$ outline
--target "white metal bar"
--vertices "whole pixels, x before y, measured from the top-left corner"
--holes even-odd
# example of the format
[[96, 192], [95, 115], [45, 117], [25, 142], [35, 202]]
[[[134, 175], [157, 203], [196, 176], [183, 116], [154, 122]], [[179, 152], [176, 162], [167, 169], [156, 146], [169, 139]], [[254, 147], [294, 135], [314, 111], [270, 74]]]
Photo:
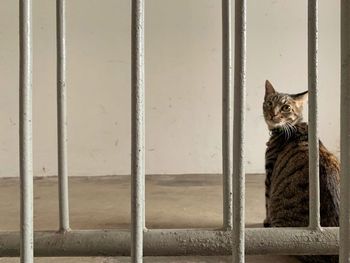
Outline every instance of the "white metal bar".
[[232, 109], [232, 47], [231, 24], [231, 0], [222, 0], [222, 150], [223, 172], [223, 227], [226, 229], [232, 229], [232, 177], [232, 135], [231, 131]]
[[233, 263], [242, 263], [245, 261], [244, 256], [244, 242], [245, 214], [244, 216], [245, 200], [244, 196], [245, 190], [245, 178], [244, 155], [244, 144], [245, 122], [246, 88], [245, 90], [246, 68], [246, 0], [235, 0], [235, 63], [234, 96], [234, 125], [233, 130], [234, 134], [233, 139], [233, 185], [234, 189], [233, 202]]
[[19, 95], [20, 103], [20, 126], [19, 130], [20, 138], [20, 202], [20, 229], [21, 234], [20, 251], [21, 263], [33, 263], [33, 180], [32, 137], [32, 0], [20, 0], [19, 4], [20, 48], [20, 80], [19, 87], [20, 91]]
[[68, 176], [67, 137], [67, 103], [66, 80], [66, 29], [65, 8], [66, 0], [56, 0], [56, 5], [57, 47], [57, 118], [58, 150], [58, 167], [59, 189], [59, 227], [60, 231], [69, 231], [69, 219]]
[[144, 181], [145, 177], [144, 166], [144, 160], [145, 156], [144, 149], [144, 138], [145, 134], [144, 121], [144, 54], [144, 0], [133, 0], [132, 3], [132, 144], [131, 191], [131, 246], [131, 255], [133, 263], [142, 263], [143, 251], [143, 239], [144, 217], [144, 189], [145, 185]]
[[308, 135], [309, 141], [309, 197], [309, 227], [315, 229], [320, 228], [320, 204], [319, 181], [319, 151], [318, 128], [318, 105], [317, 101], [318, 93], [318, 73], [317, 68], [318, 58], [317, 54], [318, 44], [318, 0], [309, 0], [308, 3], [308, 79], [309, 101], [309, 118]]
[[340, 144], [341, 150], [341, 200], [340, 223], [340, 254], [339, 258], [341, 263], [350, 263], [350, 191], [349, 193], [350, 185], [350, 119], [349, 121], [350, 113], [350, 1], [346, 0], [342, 0], [341, 3], [341, 140]]
[[[304, 228], [277, 228], [273, 229], [261, 228], [245, 228], [245, 240], [246, 254], [277, 254], [281, 255], [332, 254], [337, 254], [339, 247], [339, 233], [338, 228], [324, 228], [321, 230], [315, 230]], [[55, 231], [41, 231], [35, 233], [35, 252], [36, 256], [104, 256], [130, 256], [130, 231], [126, 230], [73, 230], [63, 234]], [[148, 230], [144, 233], [144, 256], [171, 256], [204, 255], [212, 256], [217, 255], [228, 255], [232, 254], [232, 246], [233, 238], [231, 230], [221, 231], [210, 229], [154, 229]], [[18, 232], [0, 232], [0, 256], [18, 256], [19, 252], [19, 236]]]

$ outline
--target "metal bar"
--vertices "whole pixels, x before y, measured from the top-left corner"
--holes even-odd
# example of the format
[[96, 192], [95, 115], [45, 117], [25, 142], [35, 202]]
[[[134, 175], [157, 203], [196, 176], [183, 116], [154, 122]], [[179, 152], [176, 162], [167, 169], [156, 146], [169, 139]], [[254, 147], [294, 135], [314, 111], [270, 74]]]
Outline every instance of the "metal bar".
[[20, 74], [19, 87], [20, 113], [19, 117], [20, 121], [19, 133], [20, 137], [19, 141], [20, 147], [20, 231], [21, 235], [20, 240], [20, 261], [23, 263], [29, 263], [33, 262], [33, 181], [32, 138], [32, 0], [19, 0], [19, 19], [20, 33], [19, 37], [20, 47]]
[[318, 0], [309, 0], [308, 3], [308, 79], [309, 101], [309, 124], [308, 128], [309, 140], [309, 197], [309, 227], [315, 229], [320, 228], [320, 204], [319, 181], [319, 151], [318, 128], [318, 105], [317, 101], [318, 93], [318, 74], [317, 67], [318, 59], [317, 55], [318, 43]]
[[144, 160], [145, 156], [144, 149], [144, 138], [145, 134], [144, 121], [144, 41], [144, 0], [133, 0], [132, 3], [132, 136], [131, 185], [131, 257], [133, 263], [142, 263], [143, 251], [143, 239], [144, 217], [144, 189], [145, 185]]
[[64, 232], [69, 230], [69, 209], [68, 186], [67, 143], [67, 104], [66, 81], [66, 40], [65, 42], [66, 34], [65, 7], [65, 0], [56, 0], [56, 5], [57, 47], [57, 123], [58, 145], [58, 168], [59, 190], [59, 229]]
[[341, 141], [340, 145], [341, 149], [341, 200], [340, 223], [340, 263], [350, 263], [350, 195], [349, 191], [350, 183], [350, 122], [349, 118], [350, 114], [350, 1], [346, 0], [342, 0], [341, 3]]
[[233, 216], [232, 211], [232, 191], [233, 187], [232, 182], [232, 136], [231, 131], [232, 109], [232, 58], [232, 53], [231, 49], [232, 43], [231, 38], [231, 0], [222, 0], [222, 150], [223, 172], [223, 225], [224, 229], [232, 229], [232, 220]]
[[[55, 231], [49, 231], [35, 232], [35, 255], [47, 257], [58, 256], [130, 256], [130, 232], [126, 230], [88, 230], [74, 231], [74, 230], [63, 234]], [[293, 255], [302, 254], [337, 254], [339, 247], [339, 233], [338, 228], [326, 228], [317, 231], [304, 228], [283, 229], [247, 228], [245, 231], [246, 240], [245, 238], [246, 254], [268, 254]], [[175, 256], [198, 255], [230, 255], [232, 252], [232, 230], [223, 231], [190, 229], [164, 229], [162, 230], [149, 230], [144, 233], [145, 244], [144, 249], [145, 256]], [[0, 232], [0, 256], [18, 256], [19, 252], [19, 232]]]
[[234, 188], [233, 203], [233, 255], [233, 263], [244, 263], [244, 229], [245, 225], [244, 204], [245, 200], [244, 196], [245, 190], [245, 178], [244, 155], [245, 110], [246, 100], [245, 80], [246, 70], [246, 0], [235, 0], [235, 62], [234, 97], [234, 125], [233, 130], [234, 134], [233, 139], [233, 184]]

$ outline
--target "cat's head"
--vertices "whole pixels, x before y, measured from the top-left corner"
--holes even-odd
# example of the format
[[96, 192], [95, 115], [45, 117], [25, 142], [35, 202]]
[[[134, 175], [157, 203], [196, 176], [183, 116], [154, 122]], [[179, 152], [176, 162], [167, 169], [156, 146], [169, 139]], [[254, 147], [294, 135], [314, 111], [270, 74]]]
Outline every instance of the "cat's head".
[[281, 129], [292, 126], [302, 121], [303, 104], [307, 99], [307, 91], [301, 93], [295, 94], [290, 94], [280, 93], [276, 91], [270, 82], [266, 79], [265, 86], [265, 95], [263, 105], [263, 114], [269, 130]]

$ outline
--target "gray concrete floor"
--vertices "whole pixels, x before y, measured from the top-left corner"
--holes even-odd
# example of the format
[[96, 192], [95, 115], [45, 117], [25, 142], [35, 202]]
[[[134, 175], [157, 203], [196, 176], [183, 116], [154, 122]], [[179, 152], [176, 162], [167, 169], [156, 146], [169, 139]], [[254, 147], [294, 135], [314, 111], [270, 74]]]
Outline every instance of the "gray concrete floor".
[[[219, 228], [222, 223], [222, 182], [220, 176], [208, 175], [184, 175], [168, 176], [148, 176], [146, 182], [146, 219], [148, 228]], [[76, 229], [105, 229], [128, 228], [130, 220], [130, 184], [128, 176], [107, 176], [109, 177], [70, 178], [70, 212], [71, 228]], [[34, 185], [34, 214], [36, 230], [57, 230], [58, 222], [57, 178], [36, 178]], [[6, 178], [0, 180], [0, 230], [19, 230], [19, 183], [17, 178]], [[246, 227], [260, 227], [265, 215], [264, 206], [264, 178], [260, 175], [249, 175], [246, 179]], [[191, 262], [195, 263], [231, 262], [229, 257], [155, 257], [145, 258], [145, 262], [166, 263]], [[37, 258], [36, 261], [41, 263], [52, 262], [122, 263], [130, 262], [130, 258], [97, 258]], [[277, 263], [282, 262], [290, 263], [299, 262], [289, 257], [269, 256], [247, 256], [247, 263], [273, 262]], [[11, 262], [19, 262], [18, 258], [0, 258], [0, 263]]]

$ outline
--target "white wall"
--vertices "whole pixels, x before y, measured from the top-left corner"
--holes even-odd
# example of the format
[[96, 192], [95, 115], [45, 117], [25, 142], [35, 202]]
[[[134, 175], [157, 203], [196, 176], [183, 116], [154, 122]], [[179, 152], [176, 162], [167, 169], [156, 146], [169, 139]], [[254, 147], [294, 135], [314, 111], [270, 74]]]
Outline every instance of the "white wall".
[[[146, 5], [146, 150], [146, 173], [221, 173], [221, 35], [220, 0], [147, 0]], [[69, 132], [69, 165], [70, 175], [130, 174], [130, 0], [76, 0], [67, 1], [68, 92]], [[287, 92], [301, 92], [307, 88], [307, 0], [249, 0], [248, 4], [247, 67], [247, 117], [246, 152], [248, 173], [263, 172], [264, 150], [268, 134], [263, 120], [261, 106], [264, 91], [263, 84], [267, 77], [278, 89]], [[55, 0], [34, 0], [34, 160], [35, 176], [57, 175], [56, 155], [55, 24]], [[18, 176], [18, 1], [0, 0], [0, 177]], [[332, 151], [339, 153], [339, 1], [320, 1], [319, 49], [320, 97], [320, 133], [323, 140]]]

